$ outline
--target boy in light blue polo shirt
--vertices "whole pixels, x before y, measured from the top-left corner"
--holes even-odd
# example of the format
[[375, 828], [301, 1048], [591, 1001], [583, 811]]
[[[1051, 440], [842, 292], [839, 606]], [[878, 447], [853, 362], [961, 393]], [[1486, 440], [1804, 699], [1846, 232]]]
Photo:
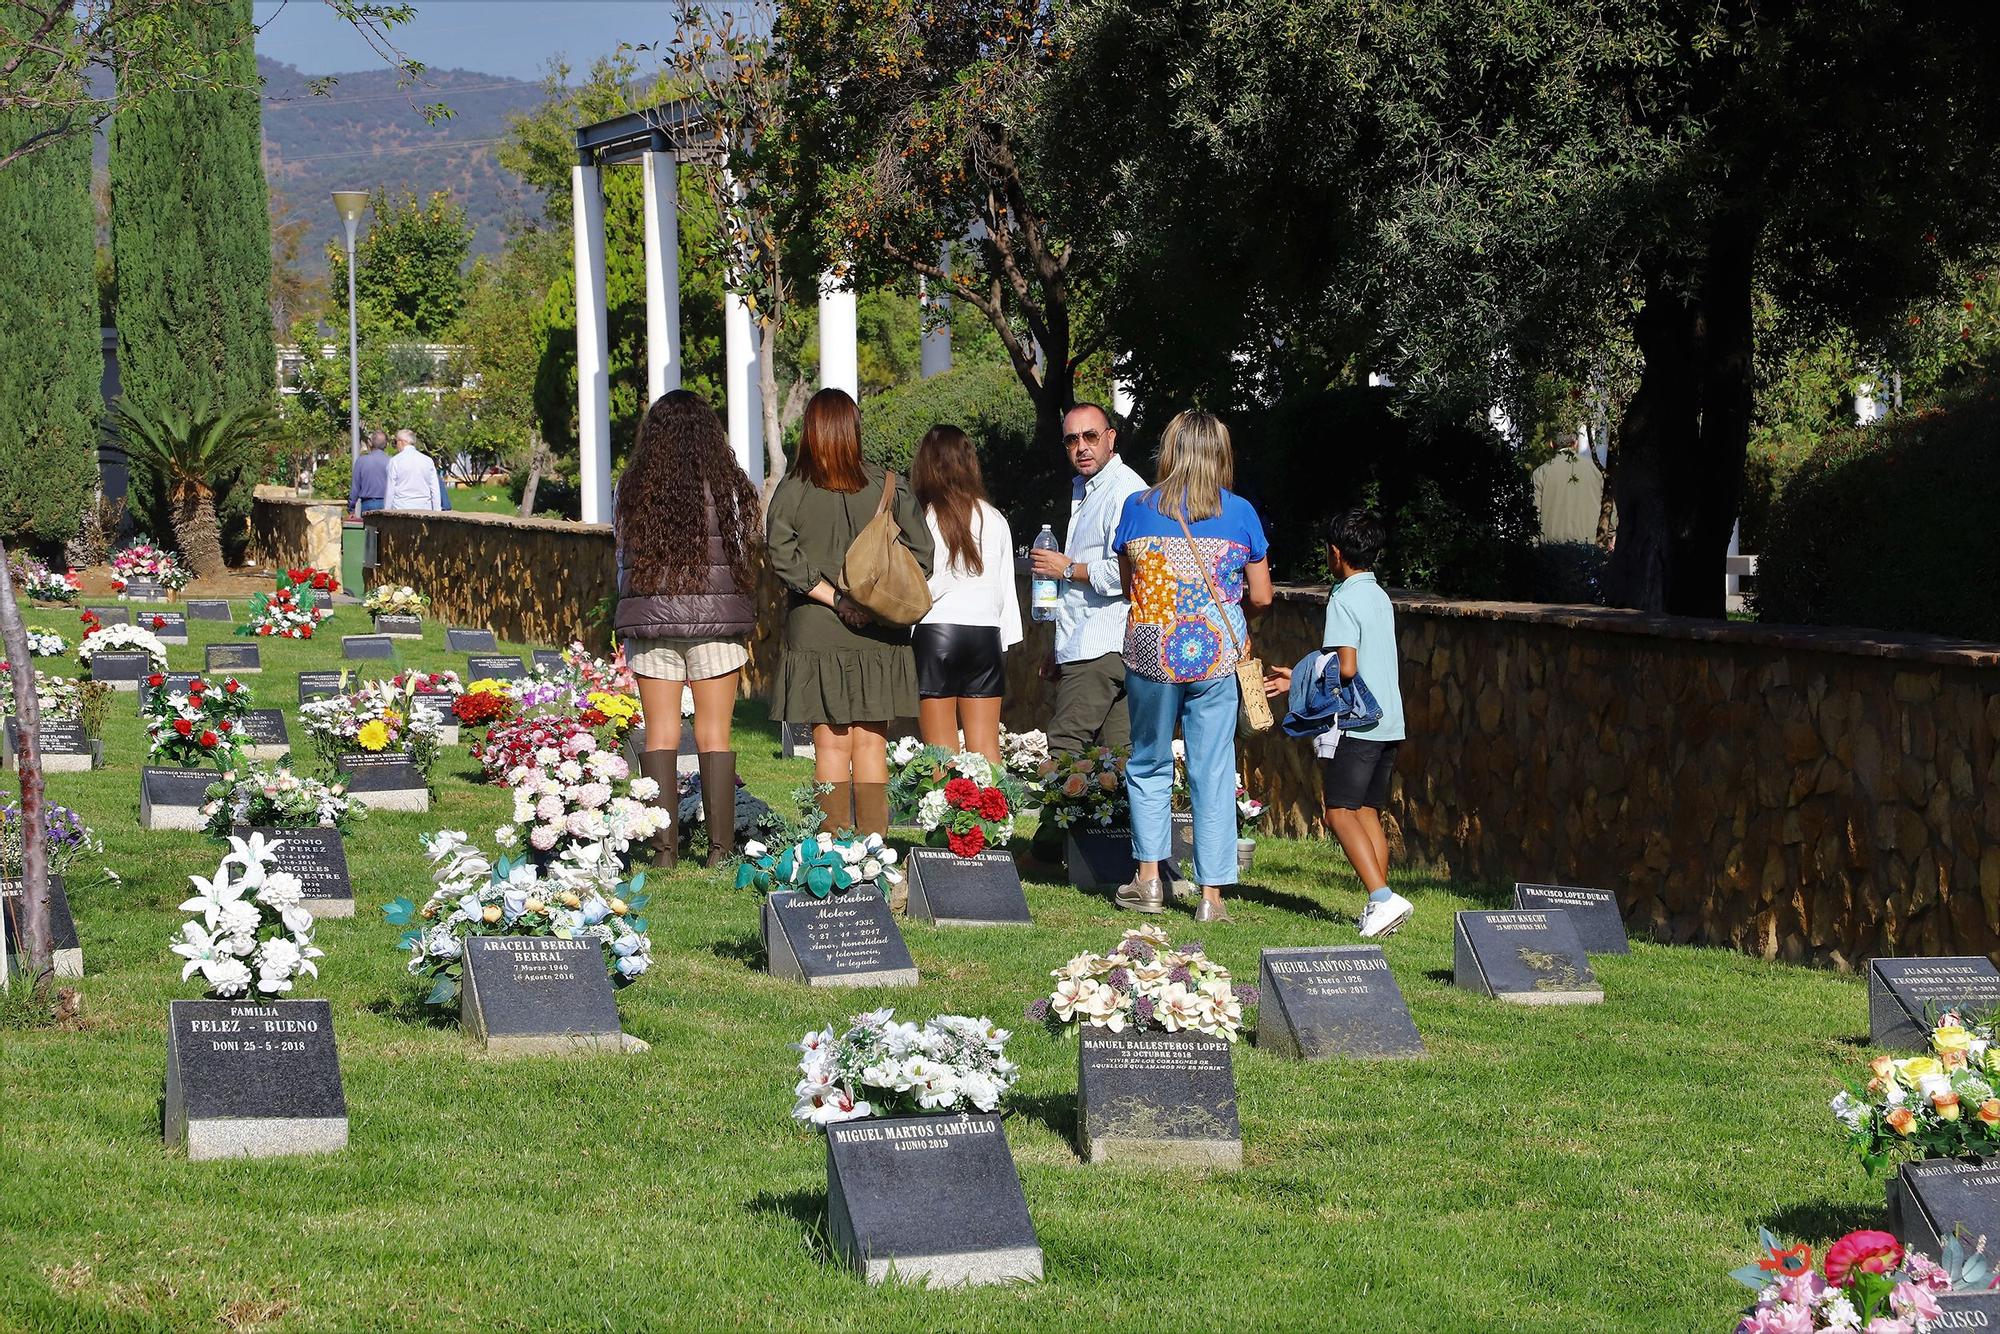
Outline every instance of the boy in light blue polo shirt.
[[1328, 562], [1336, 582], [1329, 599], [1322, 647], [1337, 656], [1343, 682], [1359, 675], [1381, 708], [1381, 718], [1369, 727], [1340, 732], [1332, 756], [1320, 761], [1325, 817], [1369, 896], [1359, 924], [1363, 939], [1387, 937], [1411, 917], [1414, 906], [1387, 886], [1388, 850], [1380, 813], [1388, 798], [1391, 777], [1405, 730], [1399, 680], [1400, 660], [1395, 638], [1393, 605], [1372, 571], [1386, 540], [1382, 520], [1364, 509], [1353, 509], [1333, 520], [1327, 529]]

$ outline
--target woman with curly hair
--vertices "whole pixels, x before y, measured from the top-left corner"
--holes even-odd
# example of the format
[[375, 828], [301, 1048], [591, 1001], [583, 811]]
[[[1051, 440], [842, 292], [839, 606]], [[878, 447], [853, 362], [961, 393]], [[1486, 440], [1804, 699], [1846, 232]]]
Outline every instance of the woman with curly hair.
[[885, 485], [894, 485], [890, 507], [903, 541], [928, 577], [932, 565], [933, 539], [914, 497], [901, 479], [862, 459], [858, 408], [845, 391], [829, 388], [816, 392], [806, 407], [795, 469], [780, 482], [772, 497], [766, 526], [772, 570], [790, 591], [784, 654], [772, 686], [772, 718], [813, 724], [816, 783], [831, 789], [820, 796], [824, 831], [847, 829], [886, 835], [888, 826], [886, 732], [891, 719], [914, 716], [918, 709], [917, 679], [909, 628], [882, 624], [838, 587], [847, 549], [880, 507]]
[[734, 854], [736, 770], [730, 735], [739, 674], [748, 660], [746, 641], [756, 625], [754, 557], [761, 509], [757, 490], [735, 458], [721, 420], [704, 399], [688, 390], [673, 390], [652, 403], [620, 481], [614, 515], [619, 594], [614, 624], [638, 684], [647, 747], [638, 754], [642, 774], [660, 784], [656, 803], [671, 821], [653, 840], [655, 866], [674, 866], [680, 837], [676, 759], [680, 739], [682, 687], [685, 681], [694, 698], [694, 725], [711, 868]]

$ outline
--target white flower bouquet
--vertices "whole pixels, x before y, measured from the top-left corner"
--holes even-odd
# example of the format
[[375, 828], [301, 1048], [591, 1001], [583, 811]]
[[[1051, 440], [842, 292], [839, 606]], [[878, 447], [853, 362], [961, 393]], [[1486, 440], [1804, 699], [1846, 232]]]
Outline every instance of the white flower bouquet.
[[345, 832], [368, 815], [366, 806], [347, 795], [345, 784], [295, 775], [287, 768], [252, 765], [243, 771], [229, 770], [208, 787], [203, 810], [206, 831], [215, 838], [227, 837], [235, 826], [283, 828], [331, 828]]
[[[78, 682], [73, 678], [58, 676], [37, 670], [34, 674], [34, 690], [43, 718], [48, 720], [73, 721], [80, 717], [82, 709], [82, 693]], [[12, 715], [15, 710], [15, 696], [10, 664], [0, 659], [0, 715]]]
[[15, 562], [15, 578], [20, 589], [33, 601], [65, 604], [73, 602], [79, 595], [79, 584], [74, 574], [55, 571], [39, 559], [27, 558]]
[[374, 616], [392, 615], [421, 616], [429, 609], [431, 598], [409, 586], [380, 585], [371, 588], [363, 602], [363, 609]]
[[894, 1021], [893, 1010], [886, 1008], [854, 1016], [845, 1032], [837, 1035], [832, 1027], [806, 1034], [795, 1047], [801, 1054], [793, 1117], [820, 1126], [868, 1117], [927, 1113], [994, 1112], [1018, 1078], [1018, 1067], [1006, 1058], [1005, 1045], [1011, 1035], [984, 1018], [942, 1015], [923, 1025]]
[[1257, 1004], [1254, 987], [1233, 985], [1229, 971], [1206, 955], [1198, 942], [1174, 948], [1163, 930], [1150, 925], [1128, 931], [1110, 954], [1082, 953], [1051, 973], [1058, 981], [1052, 994], [1028, 1007], [1028, 1018], [1061, 1033], [1073, 1025], [1091, 1024], [1115, 1033], [1127, 1030], [1193, 1031], [1237, 1041], [1244, 1007]]
[[1040, 729], [1016, 733], [1003, 725], [1000, 734], [1001, 755], [1004, 767], [1031, 791], [1039, 792], [1042, 763], [1051, 757], [1047, 735]]
[[646, 919], [636, 914], [646, 903], [643, 872], [621, 883], [617, 863], [600, 844], [573, 846], [547, 867], [505, 855], [494, 863], [460, 831], [445, 830], [424, 840], [438, 886], [421, 908], [405, 897], [384, 906], [385, 921], [408, 927], [399, 944], [410, 953], [408, 972], [432, 983], [426, 1003], [451, 1004], [459, 995], [465, 939], [470, 936], [539, 936], [599, 940], [610, 979], [620, 985], [636, 980], [650, 965], [651, 946]]
[[29, 628], [26, 633], [27, 641], [31, 657], [51, 657], [63, 655], [67, 650], [66, 642], [60, 635], [52, 631]]
[[88, 670], [96, 653], [146, 653], [153, 671], [164, 673], [168, 666], [165, 646], [154, 634], [140, 627], [129, 625], [111, 625], [91, 630], [78, 645], [75, 658], [81, 667]]
[[189, 877], [197, 892], [179, 908], [200, 916], [185, 923], [170, 949], [186, 960], [182, 980], [201, 972], [213, 999], [230, 999], [252, 993], [270, 998], [291, 992], [301, 975], [317, 976], [316, 962], [324, 954], [312, 944], [313, 918], [303, 906], [303, 884], [296, 875], [271, 868], [278, 842], [253, 833], [247, 838], [230, 838], [231, 851], [224, 856], [212, 878]]

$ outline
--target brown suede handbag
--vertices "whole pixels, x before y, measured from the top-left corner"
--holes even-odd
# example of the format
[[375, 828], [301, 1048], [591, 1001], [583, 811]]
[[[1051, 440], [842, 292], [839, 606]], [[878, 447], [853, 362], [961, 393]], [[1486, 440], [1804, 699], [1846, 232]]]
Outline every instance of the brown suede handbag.
[[893, 626], [913, 626], [929, 612], [932, 602], [924, 572], [902, 537], [901, 529], [892, 511], [898, 476], [892, 471], [885, 474], [880, 502], [873, 516], [852, 541], [844, 555], [841, 573], [842, 592], [881, 622]]

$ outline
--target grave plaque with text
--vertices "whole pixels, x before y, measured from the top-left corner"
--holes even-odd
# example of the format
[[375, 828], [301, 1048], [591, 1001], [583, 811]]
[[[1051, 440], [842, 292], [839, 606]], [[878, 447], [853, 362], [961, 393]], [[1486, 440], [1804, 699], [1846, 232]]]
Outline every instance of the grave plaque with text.
[[1588, 954], [1629, 954], [1629, 945], [1621, 909], [1616, 895], [1607, 891], [1578, 887], [1516, 882], [1514, 889], [1515, 907], [1527, 910], [1556, 909], [1566, 911]]
[[280, 709], [257, 709], [248, 711], [239, 722], [238, 729], [242, 742], [242, 751], [246, 758], [255, 761], [280, 760], [291, 751], [286, 718]]
[[229, 601], [217, 599], [191, 599], [186, 602], [186, 613], [190, 619], [223, 621], [225, 622], [234, 620], [233, 611]]
[[143, 580], [130, 580], [118, 594], [121, 599], [130, 602], [163, 602], [167, 600], [167, 589], [157, 581]]
[[137, 624], [159, 638], [164, 645], [185, 646], [188, 642], [187, 616], [181, 611], [150, 611], [139, 613]]
[[110, 685], [115, 692], [138, 692], [144, 679], [153, 672], [151, 662], [146, 653], [98, 652], [92, 656], [89, 672], [90, 679]]
[[348, 1122], [329, 1001], [174, 1000], [170, 1003], [164, 1134], [169, 1147], [185, 1147], [190, 1160], [332, 1152], [347, 1146]]
[[511, 680], [525, 678], [526, 671], [519, 657], [510, 655], [473, 654], [467, 656], [467, 671], [465, 679], [468, 683], [482, 679]]
[[392, 637], [384, 634], [342, 636], [342, 658], [381, 660], [393, 659], [395, 655], [395, 645]]
[[112, 606], [110, 607], [91, 607], [85, 608], [95, 615], [103, 627], [115, 625], [128, 625], [132, 624], [130, 609], [122, 606]]
[[[53, 966], [56, 976], [74, 978], [83, 976], [84, 970], [80, 943], [62, 877], [52, 874], [48, 879], [48, 914], [50, 935], [53, 946]], [[23, 882], [18, 878], [0, 878], [0, 933], [4, 933], [4, 947], [17, 971], [26, 972], [21, 956], [18, 917], [22, 906]]]
[[489, 1054], [504, 1055], [622, 1050], [623, 1036], [601, 946], [594, 938], [514, 937], [466, 937], [461, 1006], [463, 1030]]
[[406, 752], [357, 752], [338, 756], [337, 767], [346, 777], [350, 795], [372, 809], [412, 812], [424, 812], [430, 810], [430, 795], [426, 781]]
[[2000, 972], [1986, 956], [1943, 956], [1935, 957], [1877, 957], [1869, 963], [1870, 1044], [1900, 1050], [1929, 1051], [1932, 1022], [1943, 1011], [1960, 1009], [1989, 1010], [2000, 1006]]
[[1070, 883], [1078, 888], [1114, 888], [1128, 882], [1136, 871], [1136, 861], [1132, 853], [1130, 828], [1083, 828], [1079, 826], [1070, 829], [1066, 841], [1066, 858]]
[[489, 629], [448, 628], [446, 632], [446, 646], [448, 651], [458, 653], [489, 652], [497, 650], [497, 641], [494, 632]]
[[809, 893], [781, 891], [770, 894], [763, 903], [762, 920], [769, 972], [774, 976], [804, 981], [813, 986], [915, 986], [918, 981], [917, 971], [886, 901], [870, 886], [857, 886], [844, 894], [821, 900]]
[[423, 623], [421, 617], [413, 615], [383, 614], [373, 617], [373, 627], [376, 633], [394, 639], [421, 639], [423, 635]]
[[534, 669], [560, 673], [567, 669], [567, 664], [562, 652], [558, 650], [536, 648], [531, 651], [531, 664]]
[[313, 609], [324, 610], [331, 610], [334, 606], [334, 597], [331, 591], [323, 590], [313, 590], [310, 594], [310, 605]]
[[1364, 945], [1266, 948], [1260, 954], [1257, 1048], [1288, 1057], [1311, 1060], [1333, 1057], [1398, 1057], [1423, 1055], [1426, 1051], [1380, 945]]
[[1496, 912], [1460, 911], [1455, 918], [1455, 984], [1512, 1003], [1540, 1005], [1602, 1002], [1603, 995], [1580, 939], [1564, 910]]
[[1963, 1227], [1968, 1247], [1979, 1238], [2000, 1238], [2000, 1160], [1936, 1158], [1901, 1164], [1887, 1186], [1891, 1230], [1907, 1247], [1938, 1257], [1944, 1240]]
[[812, 724], [781, 722], [779, 726], [781, 747], [780, 753], [783, 758], [815, 758], [816, 752]]
[[1042, 1277], [1043, 1259], [1000, 1116], [987, 1114], [867, 1118], [827, 1126], [828, 1224], [833, 1249], [871, 1284], [890, 1279], [938, 1287], [1035, 1281]]
[[[44, 772], [84, 772], [102, 766], [102, 741], [87, 736], [80, 721], [51, 719], [45, 713], [40, 724], [41, 766]], [[17, 719], [9, 714], [4, 723], [4, 747], [0, 747], [6, 769], [15, 767], [19, 744]]]
[[204, 669], [211, 673], [226, 673], [241, 676], [262, 674], [261, 647], [254, 644], [213, 644], [204, 647]]
[[207, 823], [202, 811], [208, 787], [220, 778], [215, 770], [144, 766], [141, 774], [140, 822], [143, 829], [198, 831]]
[[1989, 1290], [1982, 1292], [1937, 1294], [1936, 1299], [1941, 1310], [1940, 1316], [1932, 1320], [1930, 1327], [1932, 1334], [1950, 1334], [1954, 1331], [2000, 1331], [2000, 1291]]
[[332, 671], [300, 672], [298, 679], [298, 703], [303, 704], [315, 699], [325, 698], [343, 693], [344, 673]]
[[338, 829], [316, 827], [302, 828], [236, 827], [233, 832], [240, 838], [254, 832], [275, 845], [272, 869], [287, 871], [300, 879], [305, 897], [303, 906], [316, 917], [333, 918], [353, 917], [355, 909], [343, 837]]
[[457, 745], [461, 739], [460, 723], [453, 709], [454, 697], [448, 694], [420, 692], [411, 697], [410, 706], [412, 717], [428, 717], [434, 722], [441, 745]]
[[1133, 1030], [1114, 1032], [1086, 1023], [1081, 1027], [1077, 1121], [1080, 1153], [1090, 1162], [1131, 1161], [1155, 1165], [1236, 1168], [1242, 1165], [1242, 1147], [1229, 1042], [1225, 1038], [1192, 1031]]
[[908, 889], [907, 915], [913, 920], [930, 921], [938, 925], [965, 925], [976, 926], [1029, 924], [1031, 920], [1020, 877], [1011, 853], [1001, 850], [987, 850], [970, 857], [960, 857], [946, 849], [913, 848], [905, 861]]

